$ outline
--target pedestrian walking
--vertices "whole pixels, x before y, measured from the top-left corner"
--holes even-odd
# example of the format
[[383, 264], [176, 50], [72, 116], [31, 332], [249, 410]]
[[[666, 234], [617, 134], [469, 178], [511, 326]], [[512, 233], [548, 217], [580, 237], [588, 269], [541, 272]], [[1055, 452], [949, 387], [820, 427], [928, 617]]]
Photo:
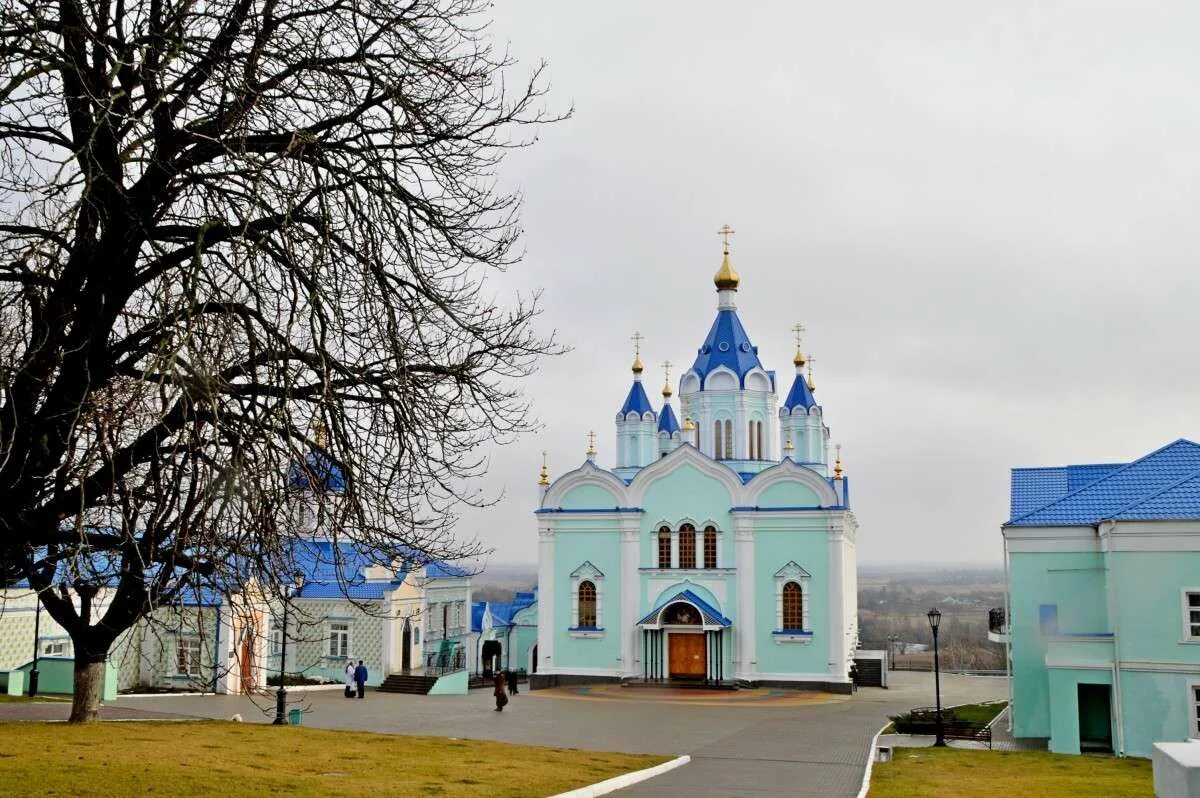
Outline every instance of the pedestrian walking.
[[511, 669], [505, 672], [505, 678], [507, 683], [508, 693], [510, 695], [515, 695], [519, 693], [518, 688], [517, 673]]
[[355, 680], [356, 669], [353, 661], [348, 661], [346, 667], [344, 677], [344, 685], [345, 683], [344, 694], [345, 698], [353, 698], [355, 694]]
[[361, 659], [354, 671], [354, 679], [357, 689], [357, 698], [362, 699], [365, 697], [365, 684], [368, 678], [368, 670]]
[[493, 691], [496, 703], [495, 711], [500, 713], [508, 702], [508, 698], [505, 691], [505, 679], [502, 671], [496, 670], [493, 679], [494, 691]]

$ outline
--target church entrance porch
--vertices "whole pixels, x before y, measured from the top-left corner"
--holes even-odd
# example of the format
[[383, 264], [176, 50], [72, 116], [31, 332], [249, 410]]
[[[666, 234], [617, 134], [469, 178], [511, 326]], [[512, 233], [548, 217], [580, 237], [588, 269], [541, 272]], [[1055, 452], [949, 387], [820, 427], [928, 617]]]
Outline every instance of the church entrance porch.
[[689, 590], [685, 590], [664, 602], [640, 621], [638, 625], [642, 632], [641, 658], [643, 667], [643, 679], [648, 683], [662, 683], [719, 685], [725, 682], [724, 672], [726, 631], [732, 625], [720, 613]]

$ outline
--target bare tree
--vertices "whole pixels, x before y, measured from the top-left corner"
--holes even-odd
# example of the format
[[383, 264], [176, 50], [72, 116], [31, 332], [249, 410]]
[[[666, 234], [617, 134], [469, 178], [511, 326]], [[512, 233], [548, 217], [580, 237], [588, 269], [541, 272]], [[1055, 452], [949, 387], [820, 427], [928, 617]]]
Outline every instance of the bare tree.
[[[4, 580], [27, 579], [75, 642], [75, 721], [96, 719], [104, 658], [117, 635], [146, 615], [204, 588], [233, 593], [254, 578], [270, 593], [292, 578], [290, 485], [341, 473], [346, 489], [322, 514], [341, 539], [385, 557], [418, 549], [443, 560], [474, 554], [479, 547], [451, 536], [455, 507], [471, 498], [463, 486], [485, 467], [477, 446], [525, 431], [531, 421], [516, 383], [558, 345], [533, 330], [537, 296], [498, 302], [486, 276], [515, 262], [519, 197], [498, 188], [495, 170], [507, 148], [527, 145], [546, 114], [541, 66], [514, 88], [504, 82], [513, 62], [490, 43], [482, 0], [60, 0], [0, 0], [0, 43], [4, 76], [0, 97], [0, 559]], [[92, 605], [100, 589], [107, 591], [101, 614]]]

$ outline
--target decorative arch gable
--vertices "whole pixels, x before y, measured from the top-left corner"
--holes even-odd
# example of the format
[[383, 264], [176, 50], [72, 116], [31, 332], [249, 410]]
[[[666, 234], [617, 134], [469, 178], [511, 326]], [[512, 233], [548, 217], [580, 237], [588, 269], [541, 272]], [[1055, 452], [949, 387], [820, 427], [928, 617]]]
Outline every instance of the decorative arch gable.
[[808, 467], [798, 464], [789, 458], [783, 461], [755, 475], [745, 487], [746, 498], [743, 504], [747, 506], [760, 506], [759, 499], [767, 488], [791, 481], [806, 487], [816, 494], [821, 508], [839, 506], [839, 500], [833, 488], [825, 478]]
[[708, 391], [713, 390], [736, 390], [740, 388], [740, 381], [737, 374], [727, 367], [723, 366], [719, 366], [709, 373], [704, 380], [704, 390]]
[[743, 486], [739, 477], [728, 467], [708, 457], [691, 445], [687, 444], [677, 448], [638, 471], [627, 489], [628, 506], [640, 507], [648, 487], [653, 483], [668, 476], [684, 466], [692, 466], [701, 473], [718, 481], [729, 490], [734, 507], [743, 503]]
[[744, 386], [746, 390], [769, 392], [773, 389], [769, 375], [763, 370], [756, 367], [746, 374], [744, 381]]
[[569, 574], [572, 579], [590, 579], [603, 578], [604, 574], [593, 564], [589, 561], [585, 561]]
[[547, 491], [541, 503], [540, 508], [560, 508], [565, 495], [573, 489], [581, 485], [591, 485], [602, 488], [612, 494], [615, 500], [614, 506], [631, 507], [625, 483], [609, 471], [600, 468], [590, 461], [586, 461], [582, 466], [565, 474], [554, 482]]
[[682, 377], [680, 382], [679, 391], [681, 395], [691, 394], [699, 391], [701, 387], [699, 375], [694, 371], [689, 370]]

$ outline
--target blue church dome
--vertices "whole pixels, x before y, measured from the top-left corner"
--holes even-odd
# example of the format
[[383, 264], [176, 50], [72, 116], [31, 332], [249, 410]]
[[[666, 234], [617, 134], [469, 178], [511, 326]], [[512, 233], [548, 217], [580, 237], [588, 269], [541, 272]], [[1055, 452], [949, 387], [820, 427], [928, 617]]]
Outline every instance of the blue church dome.
[[789, 411], [797, 407], [809, 409], [816, 405], [815, 397], [809, 388], [806, 380], [803, 374], [797, 373], [790, 391], [782, 407]]
[[294, 462], [289, 470], [288, 479], [290, 486], [295, 489], [340, 494], [344, 492], [346, 487], [346, 479], [343, 470], [324, 456], [316, 452], [309, 452], [306, 456], [303, 466]]
[[639, 416], [649, 412], [654, 412], [651, 404], [640, 380], [635, 380], [623, 405], [619, 413], [623, 416], [631, 412], [636, 412]]
[[735, 310], [721, 308], [700, 349], [691, 369], [700, 376], [702, 384], [707, 375], [719, 367], [724, 366], [738, 375], [739, 383], [743, 388], [746, 374], [756, 368], [763, 368], [758, 356], [757, 347], [752, 344]]
[[659, 417], [658, 432], [664, 432], [670, 435], [680, 430], [680, 426], [672, 407], [669, 403], [665, 403]]

